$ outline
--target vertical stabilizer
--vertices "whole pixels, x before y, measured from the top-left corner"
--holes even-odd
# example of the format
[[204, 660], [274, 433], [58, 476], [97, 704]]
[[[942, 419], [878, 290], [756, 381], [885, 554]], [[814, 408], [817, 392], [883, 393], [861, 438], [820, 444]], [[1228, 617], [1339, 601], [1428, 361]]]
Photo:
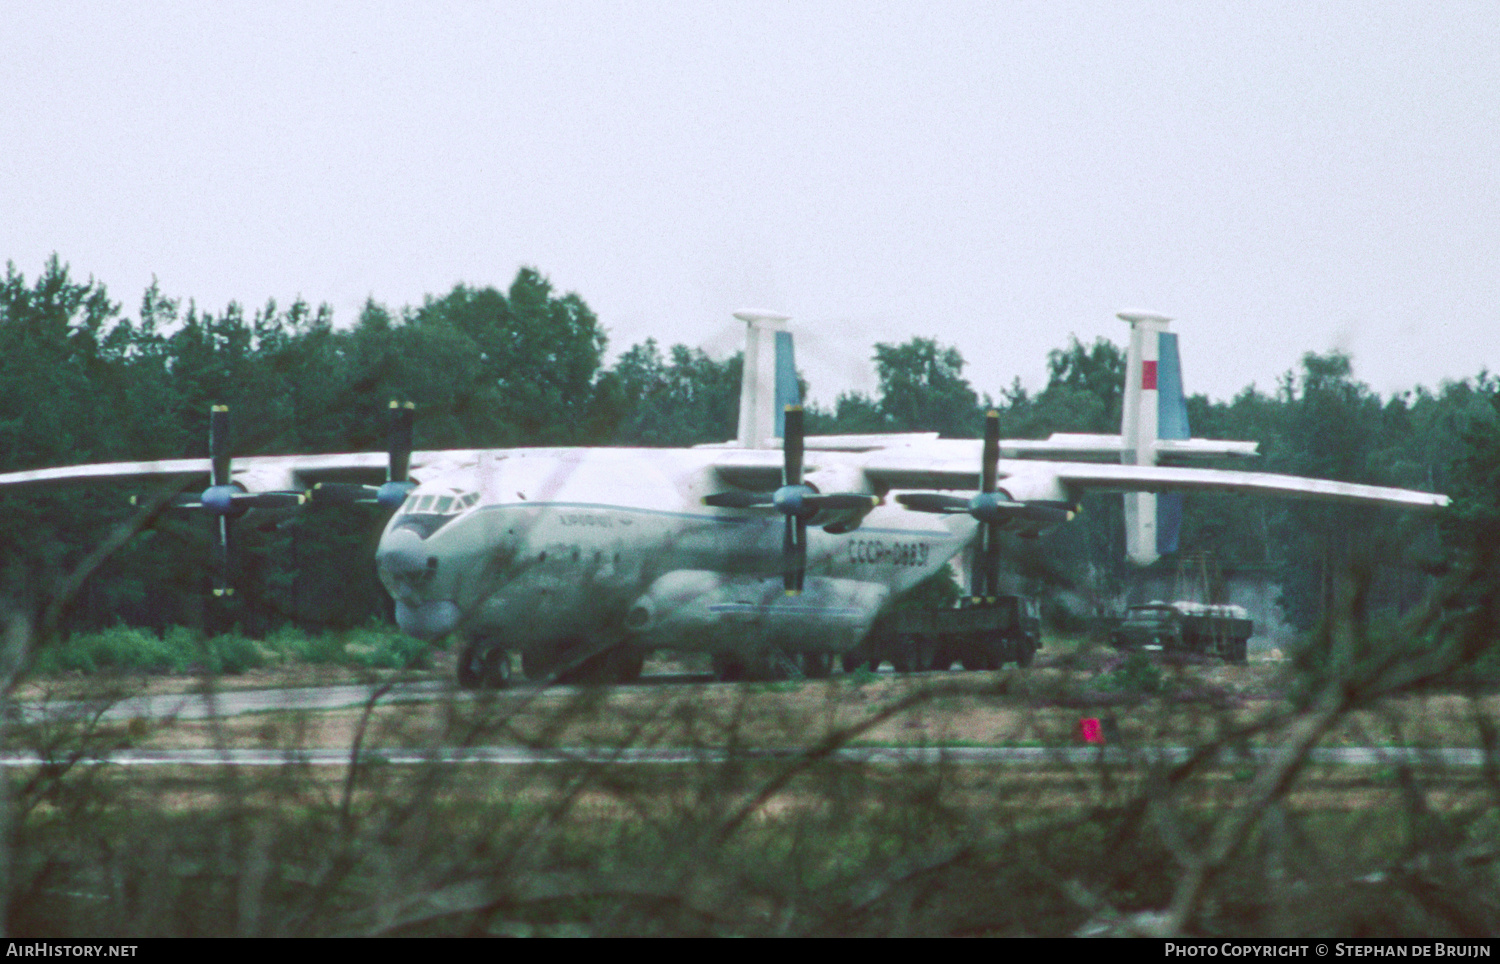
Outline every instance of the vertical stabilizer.
[[766, 448], [769, 439], [782, 437], [785, 406], [799, 403], [791, 333], [785, 329], [788, 316], [760, 310], [744, 310], [735, 313], [735, 317], [747, 324], [737, 436], [737, 445], [747, 448]]
[[[1166, 330], [1171, 319], [1150, 312], [1122, 312], [1117, 316], [1131, 325], [1131, 339], [1128, 347], [1121, 430], [1125, 445], [1122, 461], [1128, 464], [1155, 465], [1157, 459], [1155, 443], [1158, 439], [1189, 439], [1190, 435], [1176, 334]], [[1126, 555], [1135, 565], [1149, 565], [1163, 554], [1177, 551], [1183, 501], [1180, 494], [1126, 493], [1125, 498]]]

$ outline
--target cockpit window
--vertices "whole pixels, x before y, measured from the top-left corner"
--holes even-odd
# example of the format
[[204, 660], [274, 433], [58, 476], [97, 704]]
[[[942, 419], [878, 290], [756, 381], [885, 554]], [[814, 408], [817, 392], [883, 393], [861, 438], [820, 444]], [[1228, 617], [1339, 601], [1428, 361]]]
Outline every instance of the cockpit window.
[[446, 493], [425, 494], [408, 498], [403, 506], [403, 510], [406, 514], [439, 515], [457, 515], [477, 503], [479, 499], [478, 493], [465, 493], [452, 492]]

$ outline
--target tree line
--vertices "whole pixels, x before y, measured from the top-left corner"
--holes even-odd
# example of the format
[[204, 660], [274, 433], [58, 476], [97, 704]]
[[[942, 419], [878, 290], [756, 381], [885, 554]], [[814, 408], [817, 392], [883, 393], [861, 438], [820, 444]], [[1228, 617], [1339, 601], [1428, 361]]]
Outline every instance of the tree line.
[[[389, 399], [417, 404], [419, 449], [558, 445], [684, 446], [734, 437], [741, 359], [716, 360], [697, 349], [645, 340], [606, 365], [607, 334], [581, 296], [558, 293], [538, 270], [523, 267], [506, 290], [464, 285], [397, 310], [369, 301], [353, 324], [335, 326], [330, 307], [271, 302], [251, 312], [234, 302], [217, 313], [169, 296], [153, 283], [130, 314], [93, 278], [80, 282], [55, 255], [32, 282], [8, 265], [0, 300], [0, 471], [74, 463], [207, 456], [207, 411], [215, 402], [233, 406], [236, 455], [382, 449]], [[1310, 628], [1328, 607], [1340, 573], [1355, 567], [1370, 575], [1373, 597], [1394, 611], [1417, 603], [1436, 578], [1464, 560], [1485, 558], [1500, 530], [1500, 380], [1489, 374], [1383, 398], [1357, 379], [1345, 355], [1309, 353], [1270, 393], [1248, 387], [1230, 400], [1188, 399], [1194, 435], [1259, 441], [1258, 470], [1449, 492], [1461, 502], [1443, 526], [1415, 514], [1220, 495], [1188, 498], [1181, 552], [1210, 554], [1226, 571], [1257, 571], [1276, 579], [1291, 623]], [[978, 437], [988, 408], [998, 410], [1006, 438], [1037, 438], [1056, 431], [1117, 432], [1122, 401], [1123, 351], [1107, 340], [1071, 343], [1049, 353], [1047, 386], [1032, 394], [1017, 381], [984, 393], [967, 381], [960, 352], [929, 338], [873, 347], [879, 383], [874, 394], [844, 393], [828, 409], [810, 405], [807, 427], [814, 433], [936, 431], [947, 437]], [[379, 520], [374, 514], [303, 510], [242, 525], [240, 617], [252, 632], [292, 621], [307, 627], [356, 625], [379, 617], [388, 605], [371, 565]], [[203, 517], [165, 512], [101, 562], [74, 595], [59, 628], [96, 628], [119, 621], [155, 628], [203, 624], [208, 530]], [[35, 606], [48, 599], [129, 510], [128, 494], [151, 494], [150, 486], [77, 483], [0, 494], [0, 589], [11, 605]], [[1117, 497], [1089, 497], [1082, 521], [1010, 547], [1011, 569], [1029, 590], [1061, 588], [1109, 596], [1128, 584]]]

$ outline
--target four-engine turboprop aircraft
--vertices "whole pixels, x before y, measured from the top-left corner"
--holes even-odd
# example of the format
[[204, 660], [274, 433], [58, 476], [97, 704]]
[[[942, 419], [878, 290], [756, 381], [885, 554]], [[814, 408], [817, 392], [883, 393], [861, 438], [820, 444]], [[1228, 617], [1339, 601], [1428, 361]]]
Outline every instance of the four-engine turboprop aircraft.
[[[763, 312], [741, 312], [747, 334], [738, 436], [733, 442], [687, 449], [578, 448], [411, 451], [409, 414], [396, 410], [389, 453], [228, 458], [227, 425], [213, 433], [213, 458], [87, 465], [0, 474], [0, 485], [72, 479], [209, 474], [210, 488], [184, 504], [220, 516], [220, 552], [227, 553], [230, 519], [252, 507], [286, 504], [308, 490], [316, 500], [375, 502], [395, 509], [379, 542], [376, 563], [403, 631], [428, 640], [460, 633], [459, 681], [466, 686], [506, 684], [516, 655], [527, 677], [545, 680], [565, 670], [614, 680], [638, 674], [645, 655], [656, 649], [708, 651], [723, 677], [746, 673], [779, 655], [799, 661], [812, 676], [828, 672], [835, 657], [857, 647], [887, 604], [973, 544], [973, 593], [995, 592], [999, 532], [1036, 533], [1071, 518], [1086, 490], [1126, 492], [1128, 553], [1145, 564], [1175, 541], [1173, 494], [1191, 490], [1219, 490], [1431, 509], [1447, 504], [1442, 495], [1272, 474], [1158, 465], [1158, 460], [1254, 455], [1255, 444], [1189, 438], [1175, 339], [1165, 318], [1145, 312], [1120, 315], [1132, 326], [1122, 435], [1056, 435], [1039, 441], [1002, 441], [992, 412], [983, 440], [938, 439], [935, 434], [804, 437], [787, 318]], [[316, 483], [321, 476], [386, 467], [383, 486]]]

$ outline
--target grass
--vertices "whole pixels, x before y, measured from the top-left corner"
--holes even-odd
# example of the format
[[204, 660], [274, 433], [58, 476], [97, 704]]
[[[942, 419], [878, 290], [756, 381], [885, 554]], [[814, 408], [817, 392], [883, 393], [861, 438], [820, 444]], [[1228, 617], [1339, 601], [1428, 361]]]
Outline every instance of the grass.
[[287, 626], [258, 641], [234, 632], [208, 638], [183, 627], [174, 627], [161, 637], [148, 630], [121, 626], [97, 632], [77, 633], [36, 653], [29, 674], [35, 676], [112, 673], [237, 675], [252, 670], [295, 664], [373, 669], [425, 668], [431, 665], [432, 655], [428, 645], [383, 626], [310, 634]]
[[[1140, 807], [1149, 780], [1085, 768], [1054, 768], [1049, 774], [969, 767], [868, 767], [815, 763], [788, 777], [786, 763], [732, 758], [713, 765], [615, 769], [596, 767], [379, 767], [359, 770], [347, 799], [342, 773], [293, 769], [223, 773], [73, 769], [39, 781], [11, 778], [18, 815], [10, 921], [13, 936], [70, 934], [79, 937], [356, 934], [820, 936], [1033, 935], [1118, 927], [1171, 901], [1186, 849], [1199, 848], [1245, 793], [1243, 782], [1205, 773], [1183, 784], [1171, 803], [1172, 828]], [[1309, 773], [1212, 885], [1193, 926], [1198, 934], [1461, 936], [1492, 927], [1493, 874], [1481, 866], [1430, 866], [1411, 879], [1412, 858], [1440, 838], [1444, 854], [1482, 858], [1495, 835], [1493, 797], [1473, 788], [1469, 802], [1431, 815], [1420, 828], [1402, 806], [1330, 806], [1318, 794], [1369, 795], [1360, 781]], [[1463, 885], [1464, 907], [1444, 902]], [[503, 711], [483, 724], [504, 728]]]
[[[1295, 686], [1236, 688], [1232, 679], [1272, 670], [1175, 664], [1077, 650], [1035, 670], [894, 677], [865, 674], [790, 683], [522, 690], [431, 703], [180, 722], [7, 724], [7, 747], [45, 750], [52, 764], [4, 772], [4, 922], [13, 936], [405, 935], [838, 936], [1145, 934], [1256, 936], [1486, 937], [1500, 930], [1500, 754], [1494, 732], [1500, 697], [1434, 687], [1366, 639], [1359, 658], [1313, 662]], [[223, 769], [86, 767], [78, 759], [119, 747], [448, 747], [518, 745], [545, 750], [681, 747], [717, 750], [709, 762], [626, 767], [594, 762], [509, 766], [373, 765]], [[425, 656], [379, 634], [271, 638], [247, 655], [237, 639], [142, 638], [123, 633], [71, 639], [38, 657], [76, 660], [58, 671], [120, 687], [118, 674], [242, 665], [418, 663]], [[1114, 710], [1123, 745], [1188, 745], [1199, 755], [1170, 765], [1110, 761], [1022, 766], [847, 762], [829, 755], [840, 746], [1073, 745], [1077, 718], [1097, 705], [1101, 682], [1131, 699]], [[1316, 766], [1306, 755], [1320, 745], [1370, 744], [1491, 746], [1489, 769]], [[1268, 747], [1265, 757], [1222, 762], [1220, 749]]]

